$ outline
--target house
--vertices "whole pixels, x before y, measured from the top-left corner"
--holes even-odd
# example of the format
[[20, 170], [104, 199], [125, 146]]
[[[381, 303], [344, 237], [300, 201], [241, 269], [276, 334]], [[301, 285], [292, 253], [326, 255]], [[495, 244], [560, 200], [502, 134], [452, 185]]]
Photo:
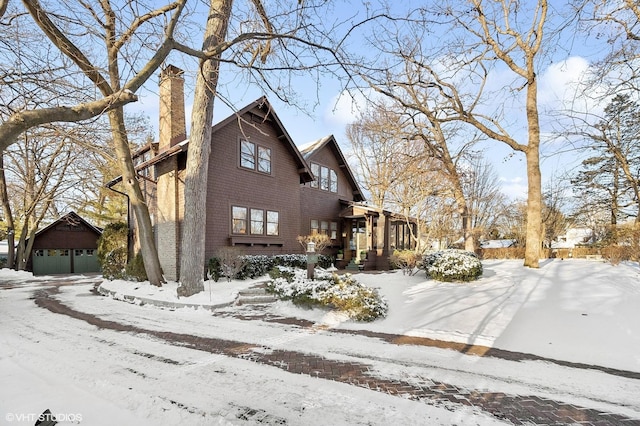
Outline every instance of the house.
[[574, 248], [578, 245], [583, 244], [588, 244], [593, 242], [594, 234], [592, 228], [578, 227], [571, 227], [567, 229], [565, 234], [557, 237], [557, 239], [551, 243], [551, 248], [554, 249], [570, 248]]
[[[299, 150], [266, 98], [261, 97], [212, 127], [211, 148], [208, 173], [206, 238], [205, 259], [212, 258], [221, 247], [240, 247], [244, 253], [266, 255], [300, 253], [304, 250], [297, 241], [297, 236], [320, 233], [329, 235], [332, 243], [324, 254], [334, 254], [342, 248], [347, 263], [361, 250], [369, 252], [368, 268], [373, 269], [388, 266], [384, 261], [377, 263], [377, 257], [388, 257], [392, 221], [397, 219], [391, 213], [367, 207], [360, 189], [334, 137], [328, 136]], [[166, 278], [174, 281], [179, 275], [181, 236], [181, 223], [184, 216], [184, 180], [187, 152], [189, 145], [186, 133], [182, 71], [172, 66], [167, 66], [160, 75], [160, 133], [158, 143], [148, 144], [133, 155], [153, 223], [161, 265]]]
[[32, 249], [32, 255], [27, 263], [27, 270], [32, 271], [34, 275], [43, 275], [73, 273], [96, 273], [101, 271], [97, 258], [97, 242], [103, 231], [92, 225], [74, 212], [70, 212], [35, 234]]
[[498, 239], [494, 240], [485, 240], [480, 243], [480, 247], [483, 249], [493, 249], [506, 248], [515, 247], [516, 241], [515, 239]]
[[329, 235], [333, 243], [332, 249], [344, 251], [344, 260], [335, 265], [340, 268], [352, 265], [362, 252], [366, 252], [366, 260], [363, 268], [385, 270], [389, 268], [388, 258], [394, 249], [409, 249], [415, 246], [405, 217], [396, 215], [391, 212], [366, 205], [364, 196], [334, 136], [330, 135], [300, 147], [301, 153], [308, 164], [315, 179], [302, 185], [302, 206], [301, 217], [303, 222], [302, 235], [320, 233]]

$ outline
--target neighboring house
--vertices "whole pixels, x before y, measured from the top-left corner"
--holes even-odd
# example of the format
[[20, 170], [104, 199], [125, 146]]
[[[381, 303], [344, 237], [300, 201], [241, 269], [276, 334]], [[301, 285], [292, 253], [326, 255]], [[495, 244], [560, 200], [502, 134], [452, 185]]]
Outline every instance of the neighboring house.
[[0, 267], [5, 267], [8, 259], [8, 255], [9, 245], [7, 240], [4, 240], [0, 241]]
[[[211, 147], [208, 174], [206, 239], [205, 258], [210, 259], [221, 247], [236, 246], [247, 254], [287, 254], [304, 252], [297, 240], [298, 235], [322, 233], [330, 236], [332, 243], [325, 253], [334, 254], [340, 249], [344, 249], [347, 262], [361, 249], [369, 252], [368, 269], [386, 267], [386, 262], [376, 262], [376, 258], [388, 256], [392, 223], [399, 220], [390, 213], [365, 206], [363, 195], [340, 149], [332, 135], [309, 145], [300, 152], [266, 98], [262, 97], [212, 127]], [[165, 277], [173, 281], [178, 278], [181, 241], [181, 225], [184, 215], [184, 180], [188, 142], [186, 135], [182, 70], [169, 66], [162, 71], [160, 81], [160, 135], [158, 144], [148, 144], [133, 155], [151, 214], [161, 263]], [[400, 241], [408, 246], [403, 233]]]
[[91, 273], [100, 272], [100, 267], [97, 258], [97, 242], [102, 230], [92, 225], [74, 212], [70, 212], [35, 234], [32, 249], [32, 254], [25, 268], [37, 275], [43, 275], [73, 273]]
[[484, 249], [490, 249], [507, 248], [515, 246], [516, 240], [514, 239], [500, 239], [496, 240], [485, 240], [480, 243], [480, 247]]
[[590, 228], [569, 228], [564, 235], [557, 237], [557, 241], [551, 243], [551, 249], [569, 248], [573, 248], [577, 245], [582, 244], [587, 244], [593, 241], [593, 230]]

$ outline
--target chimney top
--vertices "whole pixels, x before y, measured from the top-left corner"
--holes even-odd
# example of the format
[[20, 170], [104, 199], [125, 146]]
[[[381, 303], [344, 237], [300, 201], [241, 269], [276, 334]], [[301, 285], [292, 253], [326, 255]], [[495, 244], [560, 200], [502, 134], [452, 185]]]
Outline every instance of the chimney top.
[[168, 65], [160, 72], [160, 98], [159, 113], [160, 111], [159, 124], [159, 144], [158, 148], [160, 152], [169, 148], [186, 139], [186, 126], [184, 100], [184, 71], [172, 65]]

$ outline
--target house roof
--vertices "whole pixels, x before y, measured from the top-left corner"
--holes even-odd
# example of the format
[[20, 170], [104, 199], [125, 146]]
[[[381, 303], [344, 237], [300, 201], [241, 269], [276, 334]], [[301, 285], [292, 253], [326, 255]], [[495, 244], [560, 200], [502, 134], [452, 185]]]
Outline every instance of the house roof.
[[71, 211], [44, 228], [38, 231], [35, 235], [36, 237], [44, 233], [50, 229], [61, 223], [68, 223], [72, 224], [81, 223], [91, 230], [95, 232], [96, 234], [101, 235], [103, 230], [91, 224], [84, 219], [73, 211]]
[[353, 191], [355, 201], [364, 201], [365, 199], [356, 179], [349, 166], [334, 136], [333, 135], [329, 135], [322, 138], [304, 145], [299, 148], [304, 158], [307, 162], [311, 161], [316, 153], [320, 152], [324, 147], [328, 146], [332, 151], [340, 167], [346, 175], [350, 185], [354, 188], [354, 193]]

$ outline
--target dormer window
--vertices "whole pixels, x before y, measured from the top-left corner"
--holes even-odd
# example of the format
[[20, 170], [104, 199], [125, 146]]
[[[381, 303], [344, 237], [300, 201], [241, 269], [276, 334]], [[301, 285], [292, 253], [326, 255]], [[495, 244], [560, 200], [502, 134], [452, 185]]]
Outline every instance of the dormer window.
[[242, 140], [240, 144], [240, 166], [244, 168], [257, 171], [262, 173], [269, 174], [271, 173], [271, 149], [256, 144], [245, 140]]

